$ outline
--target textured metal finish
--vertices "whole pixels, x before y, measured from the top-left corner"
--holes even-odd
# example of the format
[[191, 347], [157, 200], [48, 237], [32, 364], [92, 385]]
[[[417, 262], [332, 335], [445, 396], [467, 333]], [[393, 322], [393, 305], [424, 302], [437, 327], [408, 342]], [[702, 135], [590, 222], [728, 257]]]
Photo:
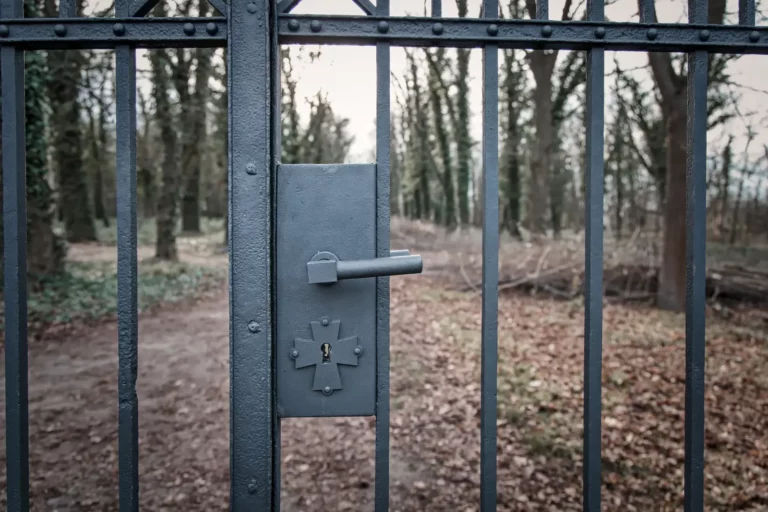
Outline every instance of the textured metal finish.
[[[45, 19], [34, 19], [18, 20], [3, 19], [2, 23], [8, 27], [9, 33], [7, 37], [0, 40], [0, 44], [17, 44], [29, 49], [68, 49], [81, 48], [108, 49], [123, 44], [130, 44], [139, 47], [226, 47], [227, 25], [225, 18], [123, 18], [111, 19], [105, 18]], [[183, 26], [191, 22], [196, 33], [191, 37], [185, 33]], [[63, 26], [66, 37], [56, 35], [54, 28], [57, 24]], [[114, 28], [117, 22], [124, 27], [121, 35], [116, 34]], [[205, 28], [210, 23], [216, 24], [216, 30], [212, 33]]]
[[[484, 512], [496, 510], [497, 492], [497, 381], [498, 345], [498, 305], [499, 185], [498, 167], [499, 159], [498, 135], [499, 83], [498, 60], [498, 45], [488, 43], [483, 50], [483, 181], [482, 282], [481, 392], [481, 500], [480, 509]], [[483, 0], [483, 12], [487, 19], [498, 18], [498, 0]]]
[[[137, 252], [137, 227], [136, 150], [136, 60], [134, 47], [120, 45], [116, 51], [116, 179], [118, 238], [117, 272], [118, 280], [118, 415], [119, 501], [121, 512], [137, 512], [139, 508], [138, 403], [136, 385], [138, 361]], [[128, 0], [119, 0], [116, 5], [117, 15], [125, 15], [130, 7]]]
[[[583, 418], [584, 424], [583, 451], [584, 455], [583, 476], [583, 511], [599, 512], [601, 508], [601, 404], [603, 261], [604, 138], [604, 49], [594, 48], [587, 53], [586, 113], [586, 155], [585, 256], [584, 392], [584, 405]], [[604, 17], [604, 0], [587, 0], [587, 16], [590, 21], [602, 21]]]
[[431, 5], [431, 16], [434, 17], [441, 17], [442, 15], [442, 0], [432, 0]]
[[[231, 473], [230, 506], [233, 511], [272, 511], [280, 485], [275, 476], [275, 425], [272, 338], [273, 334], [272, 301], [272, 239], [273, 107], [275, 101], [272, 72], [276, 50], [272, 21], [274, 3], [270, 1], [232, 0], [229, 7], [228, 47], [229, 149], [229, 179], [230, 329], [230, 448]], [[264, 327], [255, 334], [247, 326], [253, 320]], [[245, 173], [247, 163], [255, 164], [255, 174]]]
[[344, 389], [338, 365], [358, 366], [358, 359], [365, 350], [358, 343], [359, 337], [355, 335], [339, 339], [340, 320], [330, 321], [326, 318], [321, 321], [310, 321], [312, 339], [298, 338], [294, 339], [294, 348], [290, 353], [290, 357], [294, 360], [296, 369], [300, 369], [314, 366], [314, 374], [312, 386], [312, 391], [320, 391], [329, 396], [333, 391]]
[[[390, 292], [388, 277], [377, 278], [376, 300], [377, 304], [376, 329], [377, 333], [376, 390], [375, 488], [374, 507], [376, 512], [387, 512], [389, 507], [390, 385], [390, 350], [389, 346], [390, 320], [389, 312]], [[391, 72], [390, 45], [383, 42], [376, 45], [376, 172], [376, 257], [386, 257], [390, 250], [390, 142], [391, 133], [390, 86]], [[389, 0], [377, 0], [376, 16], [388, 18], [390, 11]]]
[[747, 26], [755, 26], [755, 17], [756, 11], [755, 0], [739, 0], [739, 24]]
[[347, 261], [340, 261], [333, 253], [325, 253], [324, 257], [319, 258], [315, 256], [307, 263], [308, 283], [313, 284], [322, 284], [335, 283], [340, 280], [421, 273], [424, 265], [421, 256], [415, 255], [391, 256], [391, 250], [389, 257]]
[[[279, 417], [373, 415], [375, 411], [376, 368], [375, 357], [361, 358], [357, 367], [340, 367], [340, 378], [344, 385], [344, 389], [327, 396], [313, 390], [315, 371], [310, 368], [297, 370], [291, 354], [296, 347], [294, 338], [317, 339], [310, 327], [310, 322], [324, 318], [340, 321], [342, 339], [357, 335], [359, 344], [367, 354], [376, 354], [377, 341], [376, 320], [376, 282], [374, 278], [345, 280], [331, 285], [308, 284], [306, 266], [318, 250], [329, 252], [343, 260], [367, 260], [376, 255], [375, 166], [371, 164], [358, 165], [279, 165], [277, 172], [277, 206], [275, 267], [276, 323], [277, 404]], [[300, 358], [310, 357], [300, 349]], [[321, 354], [318, 346], [315, 355]]]
[[[719, 25], [652, 24], [606, 22], [602, 23], [575, 21], [564, 22], [533, 20], [493, 20], [499, 26], [498, 35], [492, 36], [487, 33], [488, 21], [483, 19], [441, 19], [441, 37], [437, 38], [433, 32], [434, 19], [427, 17], [393, 17], [386, 19], [390, 29], [384, 34], [377, 29], [379, 21], [372, 17], [358, 17], [291, 15], [279, 17], [280, 44], [339, 44], [372, 45], [383, 40], [397, 46], [481, 47], [486, 43], [498, 43], [501, 48], [588, 49], [598, 46], [607, 50], [646, 51], [682, 51], [705, 50], [712, 52], [748, 54], [768, 54], [768, 27], [746, 27]], [[313, 33], [309, 28], [311, 20], [322, 20], [322, 33]], [[751, 42], [750, 33], [753, 29], [763, 35], [758, 43]], [[710, 31], [710, 40], [701, 41], [699, 35], [703, 27]], [[599, 25], [606, 30], [603, 38], [596, 38], [595, 30]], [[657, 37], [651, 41], [646, 37], [649, 29], [657, 30]], [[299, 30], [291, 31], [288, 27], [290, 21], [299, 22]], [[544, 36], [541, 29], [545, 26], [551, 27], [551, 35]]]
[[[2, 152], [4, 255], [5, 386], [6, 414], [5, 431], [6, 439], [7, 509], [12, 512], [27, 511], [29, 506], [29, 446], [28, 423], [28, 381], [26, 237], [25, 138], [24, 56], [22, 51], [12, 47], [0, 47], [0, 65], [2, 69]], [[22, 0], [0, 0], [0, 18], [23, 17]]]
[[[708, 53], [700, 51], [688, 53], [687, 100], [687, 112], [686, 227], [686, 356], [684, 506], [686, 512], [699, 512], [704, 510], [704, 451], [705, 421], [705, 333], [706, 265], [706, 182]], [[706, 0], [691, 0], [689, 4], [689, 21], [693, 23], [705, 20], [707, 16]]]

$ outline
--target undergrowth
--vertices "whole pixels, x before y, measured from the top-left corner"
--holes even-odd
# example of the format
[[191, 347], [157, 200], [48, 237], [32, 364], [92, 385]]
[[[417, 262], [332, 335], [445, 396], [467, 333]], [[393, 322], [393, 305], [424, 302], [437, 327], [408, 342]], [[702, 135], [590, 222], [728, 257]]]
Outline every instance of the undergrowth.
[[[30, 289], [28, 300], [28, 316], [30, 327], [93, 320], [114, 314], [117, 310], [117, 281], [115, 264], [110, 262], [78, 262], [68, 261], [64, 272], [58, 275], [49, 276], [38, 282]], [[173, 303], [189, 297], [193, 297], [223, 282], [226, 277], [226, 269], [179, 263], [152, 261], [142, 261], [139, 266], [138, 285], [138, 305], [140, 312], [160, 303]], [[4, 315], [0, 320], [0, 325], [4, 324]]]

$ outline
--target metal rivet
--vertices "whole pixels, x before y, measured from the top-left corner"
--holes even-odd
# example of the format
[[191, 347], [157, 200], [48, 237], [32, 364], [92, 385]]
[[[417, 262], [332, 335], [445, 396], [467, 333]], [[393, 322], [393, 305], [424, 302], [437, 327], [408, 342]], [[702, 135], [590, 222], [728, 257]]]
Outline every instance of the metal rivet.
[[498, 33], [499, 29], [498, 25], [494, 24], [490, 24], [487, 29], [487, 33], [492, 36], [496, 36]]
[[312, 32], [320, 32], [322, 29], [322, 24], [317, 20], [313, 20], [310, 24], [310, 28]]
[[290, 356], [291, 358], [295, 359], [299, 357], [299, 351], [295, 349], [291, 351]]
[[291, 31], [295, 32], [299, 30], [300, 26], [298, 20], [292, 19], [288, 22], [288, 27]]
[[605, 37], [606, 31], [604, 27], [597, 27], [595, 30], [595, 36], [600, 39], [602, 39]]
[[760, 39], [760, 33], [757, 31], [751, 31], [749, 35], [749, 40], [754, 43], [758, 42]]
[[444, 32], [444, 28], [442, 24], [440, 23], [434, 23], [432, 27], [432, 32], [436, 35], [440, 35]]
[[706, 41], [708, 40], [710, 36], [710, 32], [709, 31], [705, 29], [700, 31], [699, 37], [701, 41]]
[[325, 318], [323, 318], [321, 322], [323, 326], [328, 326], [329, 324], [329, 319]]
[[115, 23], [113, 26], [113, 33], [118, 36], [120, 36], [124, 35], [126, 30], [124, 25], [121, 23]]
[[354, 354], [359, 356], [360, 355], [362, 354], [362, 348], [360, 347], [356, 347], [354, 350]]
[[257, 321], [253, 320], [248, 323], [248, 330], [253, 333], [257, 333], [261, 332], [261, 326]]
[[215, 23], [211, 22], [209, 22], [206, 26], [206, 31], [209, 35], [213, 36], [214, 35], [218, 32], [218, 27]]
[[332, 388], [331, 390], [330, 386], [325, 386], [323, 389], [323, 393], [326, 395], [330, 395], [332, 392]]
[[247, 487], [248, 493], [252, 495], [256, 494], [257, 490], [257, 484], [256, 482], [253, 478], [249, 483]]
[[246, 173], [250, 175], [255, 175], [256, 173], [256, 167], [255, 163], [248, 163], [246, 166]]
[[252, 2], [247, 5], [247, 11], [252, 14], [253, 14], [258, 10], [258, 6], [256, 5], [257, 4]]
[[553, 31], [551, 26], [549, 25], [544, 25], [546, 26], [542, 27], [541, 32], [542, 36], [546, 37], [550, 37], [551, 36]]
[[389, 29], [389, 26], [388, 22], [384, 21], [380, 21], [377, 27], [379, 32], [383, 34], [383, 33], [387, 33]]
[[195, 26], [191, 23], [185, 23], [183, 26], [183, 30], [186, 35], [191, 36], [195, 34]]
[[655, 40], [657, 37], [658, 33], [656, 29], [654, 28], [652, 28], [648, 30], [646, 35], [649, 40]]
[[10, 31], [8, 26], [6, 25], [0, 25], [0, 37], [2, 37], [4, 38], [9, 36]]
[[65, 36], [67, 32], [67, 28], [64, 25], [60, 24], [56, 24], [54, 27], [54, 31], [56, 35], [60, 37]]

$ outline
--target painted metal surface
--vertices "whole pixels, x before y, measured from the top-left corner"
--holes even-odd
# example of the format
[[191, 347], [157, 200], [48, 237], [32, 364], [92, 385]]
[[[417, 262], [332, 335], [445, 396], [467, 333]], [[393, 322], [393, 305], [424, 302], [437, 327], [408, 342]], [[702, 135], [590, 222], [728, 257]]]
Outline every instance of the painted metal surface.
[[273, 296], [272, 283], [273, 261], [272, 242], [273, 220], [272, 184], [274, 164], [272, 107], [276, 101], [272, 79], [273, 59], [277, 56], [275, 35], [272, 26], [273, 6], [269, 1], [232, 0], [229, 7], [228, 51], [229, 173], [230, 337], [230, 446], [231, 476], [230, 505], [233, 511], [269, 511], [274, 509], [280, 483], [274, 478], [279, 461], [276, 453], [273, 366]]
[[[585, 153], [586, 173], [585, 242], [584, 382], [583, 447], [584, 459], [583, 472], [583, 510], [591, 512], [599, 512], [601, 508], [601, 404], [603, 265], [604, 129], [605, 49], [593, 48], [587, 54], [586, 113], [586, 149]], [[601, 0], [587, 0], [587, 18], [592, 21], [602, 21], [604, 17], [604, 5]]]
[[[6, 438], [6, 478], [7, 506], [9, 511], [23, 511], [29, 508], [29, 441], [28, 422], [27, 283], [26, 260], [27, 255], [25, 137], [24, 52], [12, 46], [1, 46], [0, 51], [0, 66], [2, 70], [2, 143], [4, 258], [5, 384], [6, 418], [5, 430]], [[0, 19], [19, 18], [23, 16], [23, 0], [0, 0]]]
[[[706, 25], [707, 0], [689, 0], [689, 24], [655, 24], [652, 0], [640, 1], [641, 23], [605, 22], [603, 1], [589, 0], [586, 21], [550, 21], [548, 1], [539, 0], [535, 20], [498, 20], [498, 0], [483, 0], [482, 18], [442, 19], [442, 0], [431, 0], [431, 17], [389, 17], [389, 0], [349, 0], [362, 8], [359, 16], [289, 15], [300, 0], [210, 0], [222, 18], [143, 18], [158, 0], [117, 0], [115, 19], [78, 18], [73, 0], [62, 0], [58, 19], [22, 19], [22, 0], [0, 0], [0, 63], [2, 67], [2, 102], [7, 491], [9, 511], [29, 510], [25, 169], [23, 51], [27, 49], [116, 48], [118, 265], [119, 441], [120, 511], [138, 511], [137, 312], [136, 304], [135, 49], [141, 47], [226, 47], [228, 51], [229, 118], [231, 450], [231, 510], [279, 510], [279, 407], [282, 414], [300, 413], [376, 414], [375, 510], [389, 509], [389, 281], [386, 257], [414, 257], [389, 248], [390, 46], [478, 47], [483, 49], [483, 270], [481, 374], [481, 510], [496, 510], [496, 413], [498, 241], [498, 50], [502, 48], [573, 49], [589, 51], [587, 67], [585, 375], [583, 509], [600, 511], [600, 441], [602, 333], [604, 50], [688, 52], [688, 117], [685, 480], [685, 510], [702, 511], [704, 504], [705, 219], [706, 109], [707, 70], [709, 53], [768, 54], [768, 28], [755, 26], [755, 0], [740, 0], [738, 25]], [[336, 194], [365, 180], [355, 197], [330, 209], [339, 217], [364, 210], [359, 234], [335, 247], [323, 246], [334, 228], [314, 229], [321, 220], [302, 217], [309, 210], [282, 196], [274, 178], [291, 180], [306, 166], [278, 166], [280, 90], [277, 43], [376, 45], [377, 69], [376, 165], [358, 166], [358, 174], [346, 175], [355, 166], [336, 166], [344, 177]], [[337, 255], [336, 278], [369, 276], [328, 285], [308, 283], [307, 263], [323, 249]], [[301, 257], [281, 256], [281, 237], [289, 229], [313, 233], [315, 245], [295, 248]], [[326, 404], [353, 391], [361, 392], [345, 409]], [[278, 391], [305, 397], [281, 405]], [[308, 300], [290, 302], [293, 287]], [[281, 328], [280, 320], [284, 314], [295, 316]], [[296, 377], [281, 384], [282, 373]]]
[[[121, 512], [135, 512], [139, 510], [138, 400], [136, 389], [138, 363], [138, 313], [137, 290], [138, 282], [137, 227], [136, 137], [136, 59], [134, 46], [120, 45], [116, 50], [115, 86], [116, 102], [116, 179], [118, 246], [117, 264], [118, 290], [118, 430], [119, 474], [119, 504]], [[116, 9], [118, 15], [126, 15], [130, 8], [130, 0], [117, 0]]]
[[[374, 415], [376, 399], [376, 278], [365, 278], [345, 280], [330, 284], [309, 284], [307, 265], [317, 254], [330, 253], [342, 261], [369, 260], [376, 255], [376, 166], [371, 164], [356, 165], [280, 165], [277, 170], [275, 260], [277, 399], [278, 414], [282, 417]], [[347, 358], [359, 346], [364, 355], [355, 358], [355, 365], [337, 366], [338, 357]], [[329, 357], [323, 363], [322, 342], [331, 344]], [[342, 346], [330, 339], [334, 335], [343, 339], [356, 339], [354, 346], [350, 340]], [[320, 357], [320, 364], [311, 368], [310, 365]]]

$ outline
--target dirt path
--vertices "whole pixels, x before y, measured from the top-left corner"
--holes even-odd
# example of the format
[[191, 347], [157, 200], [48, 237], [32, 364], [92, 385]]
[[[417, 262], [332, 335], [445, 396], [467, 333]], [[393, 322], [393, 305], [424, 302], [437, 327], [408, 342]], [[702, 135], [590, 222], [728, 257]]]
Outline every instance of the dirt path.
[[[479, 494], [479, 304], [478, 296], [447, 291], [430, 277], [393, 279], [392, 304], [392, 365], [391, 494], [393, 511], [477, 510]], [[228, 311], [226, 289], [193, 305], [171, 306], [140, 318], [138, 395], [140, 402], [140, 475], [142, 511], [227, 511], [229, 494]], [[578, 510], [580, 497], [581, 377], [583, 316], [581, 304], [505, 297], [500, 300], [499, 429], [499, 510]], [[632, 510], [679, 510], [682, 468], [683, 328], [680, 316], [665, 316], [648, 309], [608, 306], [605, 313], [604, 448], [604, 499], [609, 508]], [[30, 435], [33, 511], [117, 511], [117, 367], [116, 326], [110, 323], [64, 339], [44, 339], [30, 345]], [[715, 323], [708, 331], [708, 510], [759, 509], [768, 505], [768, 380], [764, 377], [768, 359], [765, 340], [743, 326], [731, 328]], [[282, 506], [287, 511], [372, 510], [374, 429], [373, 418], [283, 421]]]

